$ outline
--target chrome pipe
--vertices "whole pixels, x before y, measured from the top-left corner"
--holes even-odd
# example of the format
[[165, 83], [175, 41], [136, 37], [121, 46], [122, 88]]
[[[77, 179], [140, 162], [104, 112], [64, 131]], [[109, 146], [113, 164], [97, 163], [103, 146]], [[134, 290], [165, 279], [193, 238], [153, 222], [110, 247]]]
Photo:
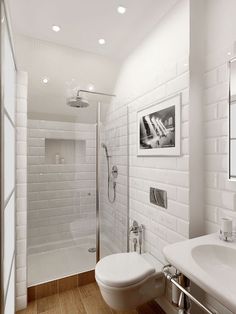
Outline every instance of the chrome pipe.
[[127, 242], [126, 245], [127, 246], [126, 249], [128, 253], [130, 249], [129, 232], [129, 225], [130, 209], [129, 198], [130, 200], [130, 195], [129, 170], [130, 167], [129, 166], [130, 162], [129, 157], [129, 146], [130, 148], [129, 139], [130, 130], [129, 127], [130, 123], [129, 112], [129, 108], [127, 105], [126, 114], [126, 120], [127, 126], [126, 124], [127, 138], [127, 146], [126, 150], [127, 156], [126, 162], [127, 160], [127, 182], [126, 186], [127, 198], [128, 202], [127, 200], [126, 226], [126, 233], [127, 231], [126, 240]]
[[96, 134], [96, 261], [97, 263], [100, 259], [100, 135], [101, 125], [100, 118], [101, 120], [100, 113], [100, 109], [101, 105], [98, 101], [97, 108], [97, 115]]
[[167, 269], [173, 265], [168, 265], [164, 266], [162, 270], [163, 273], [167, 279], [168, 280], [173, 284], [182, 292], [191, 300], [202, 309], [207, 313], [210, 314], [216, 314], [210, 310], [198, 300], [188, 291], [177, 282], [176, 280], [179, 276], [179, 274], [174, 274], [174, 275]]
[[79, 97], [79, 93], [82, 92], [93, 94], [98, 95], [113, 97], [117, 97], [116, 96], [115, 94], [110, 94], [101, 92], [97, 92], [81, 89], [79, 89], [77, 94]]

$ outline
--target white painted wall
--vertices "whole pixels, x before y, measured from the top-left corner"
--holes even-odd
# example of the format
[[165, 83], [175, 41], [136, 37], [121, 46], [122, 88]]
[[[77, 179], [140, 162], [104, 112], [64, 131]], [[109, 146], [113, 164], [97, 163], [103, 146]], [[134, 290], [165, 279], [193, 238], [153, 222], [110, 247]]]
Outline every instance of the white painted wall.
[[182, 66], [187, 63], [186, 58], [188, 58], [189, 50], [189, 16], [186, 0], [178, 2], [170, 11], [157, 25], [153, 31], [125, 61], [122, 66], [117, 82], [115, 90], [120, 100], [132, 100], [158, 86], [163, 82], [169, 81], [171, 75], [171, 71], [177, 62], [183, 61]]

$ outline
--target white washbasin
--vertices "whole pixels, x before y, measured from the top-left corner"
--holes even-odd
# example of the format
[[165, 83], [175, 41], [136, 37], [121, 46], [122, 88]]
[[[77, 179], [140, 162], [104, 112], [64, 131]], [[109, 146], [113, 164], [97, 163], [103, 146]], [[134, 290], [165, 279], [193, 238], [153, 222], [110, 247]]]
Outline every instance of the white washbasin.
[[236, 314], [236, 242], [225, 242], [220, 240], [218, 234], [209, 235], [189, 240], [166, 246], [163, 251], [165, 256], [168, 261], [191, 280], [208, 293], [214, 297], [231, 311]]

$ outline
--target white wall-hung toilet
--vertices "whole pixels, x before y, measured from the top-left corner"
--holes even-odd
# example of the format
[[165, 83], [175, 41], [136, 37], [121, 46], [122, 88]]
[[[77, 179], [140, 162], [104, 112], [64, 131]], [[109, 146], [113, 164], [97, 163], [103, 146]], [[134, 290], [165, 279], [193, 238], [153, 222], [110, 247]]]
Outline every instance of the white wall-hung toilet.
[[153, 257], [147, 253], [141, 255], [135, 252], [129, 253], [121, 253], [108, 256], [100, 260], [95, 267], [95, 277], [102, 295], [106, 303], [112, 308], [116, 310], [123, 310], [134, 309], [138, 306], [155, 298], [164, 294], [165, 286], [165, 282], [163, 274], [161, 270], [163, 265]]

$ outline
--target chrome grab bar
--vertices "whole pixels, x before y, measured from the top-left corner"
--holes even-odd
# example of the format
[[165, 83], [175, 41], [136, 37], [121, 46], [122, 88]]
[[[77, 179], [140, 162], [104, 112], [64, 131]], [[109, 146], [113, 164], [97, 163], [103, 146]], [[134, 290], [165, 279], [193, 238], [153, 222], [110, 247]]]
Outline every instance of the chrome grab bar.
[[193, 296], [192, 294], [179, 284], [176, 280], [180, 275], [181, 274], [175, 274], [173, 275], [169, 270], [170, 266], [171, 267], [173, 266], [171, 264], [165, 265], [162, 269], [162, 271], [166, 278], [188, 297], [191, 300], [206, 312], [206, 313], [211, 314], [216, 314], [210, 310]]

